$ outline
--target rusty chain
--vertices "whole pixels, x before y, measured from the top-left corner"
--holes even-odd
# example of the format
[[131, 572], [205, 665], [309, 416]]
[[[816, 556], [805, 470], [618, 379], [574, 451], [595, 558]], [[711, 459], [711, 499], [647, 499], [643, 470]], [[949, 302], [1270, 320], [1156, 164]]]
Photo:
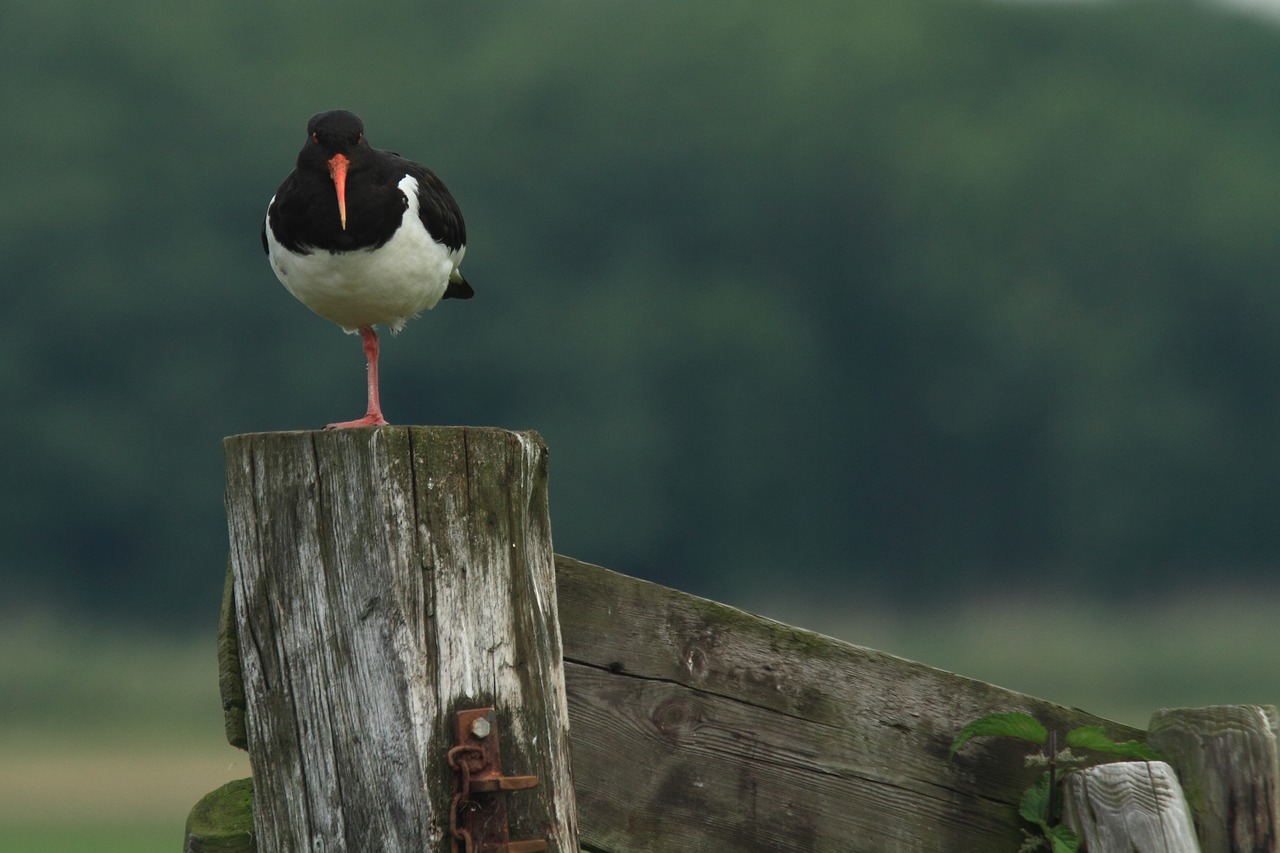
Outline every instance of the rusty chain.
[[455, 791], [450, 812], [450, 830], [453, 837], [452, 848], [453, 853], [474, 853], [474, 842], [470, 832], [460, 825], [459, 817], [462, 809], [470, 803], [471, 785], [471, 775], [484, 768], [485, 758], [482, 749], [473, 746], [461, 745], [450, 749], [447, 755], [448, 764], [456, 771], [455, 782]]

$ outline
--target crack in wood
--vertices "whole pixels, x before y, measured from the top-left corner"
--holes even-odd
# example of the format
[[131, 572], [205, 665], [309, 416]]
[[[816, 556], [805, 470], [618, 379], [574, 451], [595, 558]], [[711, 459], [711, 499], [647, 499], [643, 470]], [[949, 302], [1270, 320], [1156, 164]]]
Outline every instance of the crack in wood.
[[712, 696], [738, 703], [742, 705], [811, 724], [839, 730], [841, 728], [828, 723], [778, 709], [768, 705], [754, 702], [742, 697], [693, 685], [671, 677], [648, 675], [628, 670], [619, 662], [600, 664], [571, 657], [565, 655], [564, 662], [579, 665], [614, 675], [618, 675], [646, 682], [667, 684], [684, 688], [704, 696]]

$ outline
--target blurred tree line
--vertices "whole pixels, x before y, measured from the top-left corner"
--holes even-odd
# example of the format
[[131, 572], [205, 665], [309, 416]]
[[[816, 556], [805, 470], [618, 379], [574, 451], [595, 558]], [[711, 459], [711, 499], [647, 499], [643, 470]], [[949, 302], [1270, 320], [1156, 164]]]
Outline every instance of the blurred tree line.
[[0, 422], [4, 507], [0, 557], [8, 607], [57, 605], [204, 629], [214, 618], [225, 552], [220, 436], [239, 432], [309, 428], [362, 411], [363, 365], [358, 343], [296, 303], [272, 278], [257, 237], [267, 199], [290, 168], [311, 112], [342, 105], [363, 115], [371, 141], [432, 165], [447, 181], [469, 218], [472, 303], [444, 303], [384, 346], [383, 404], [394, 423], [479, 423], [540, 430], [552, 447], [552, 520], [558, 551], [731, 601], [758, 587], [925, 602], [997, 586], [1132, 595], [1154, 587], [1270, 579], [1280, 547], [1275, 513], [1279, 431], [1280, 33], [1261, 22], [1188, 2], [1002, 5], [954, 0], [820, 0], [811, 4], [583, 3], [170, 4], [123, 0], [106, 7], [52, 0], [12, 6], [0, 35], [5, 163], [0, 235], [6, 276], [0, 359], [7, 414]]

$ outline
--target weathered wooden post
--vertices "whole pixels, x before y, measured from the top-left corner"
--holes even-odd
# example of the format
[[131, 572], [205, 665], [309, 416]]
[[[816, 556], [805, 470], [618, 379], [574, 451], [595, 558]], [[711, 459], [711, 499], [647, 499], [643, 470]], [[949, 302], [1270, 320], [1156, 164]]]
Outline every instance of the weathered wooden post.
[[[508, 833], [500, 826], [473, 827], [476, 850], [542, 850], [577, 852], [577, 829], [568, 750], [568, 724], [546, 492], [546, 449], [538, 435], [487, 428], [384, 427], [358, 430], [241, 435], [226, 439], [227, 505], [248, 745], [254, 776], [254, 827], [259, 851], [446, 851], [466, 826], [501, 798], [510, 824], [511, 847], [487, 847]], [[458, 711], [494, 707], [482, 722], [457, 730]], [[502, 767], [482, 766], [478, 744], [500, 750]], [[536, 776], [537, 788], [506, 793], [523, 785], [494, 779]], [[455, 799], [456, 786], [473, 776], [471, 792]]]
[[1191, 819], [1191, 812], [1173, 769], [1163, 761], [1123, 761], [1094, 766], [1072, 772], [1064, 778], [1065, 822], [1082, 838], [1089, 853], [1201, 853]]
[[1177, 772], [1195, 814], [1200, 845], [1204, 853], [1275, 853], [1280, 850], [1280, 715], [1274, 705], [1221, 705], [1195, 708], [1157, 710], [1150, 722], [1149, 744], [1166, 758]]

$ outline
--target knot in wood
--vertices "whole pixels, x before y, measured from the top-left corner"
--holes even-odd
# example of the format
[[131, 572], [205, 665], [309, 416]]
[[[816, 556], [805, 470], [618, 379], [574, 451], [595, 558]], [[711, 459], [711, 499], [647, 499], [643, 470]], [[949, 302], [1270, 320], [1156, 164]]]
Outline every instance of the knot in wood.
[[676, 741], [689, 732], [697, 728], [701, 721], [701, 712], [696, 704], [685, 698], [674, 697], [665, 700], [656, 705], [650, 715], [651, 722], [660, 733], [669, 740]]

